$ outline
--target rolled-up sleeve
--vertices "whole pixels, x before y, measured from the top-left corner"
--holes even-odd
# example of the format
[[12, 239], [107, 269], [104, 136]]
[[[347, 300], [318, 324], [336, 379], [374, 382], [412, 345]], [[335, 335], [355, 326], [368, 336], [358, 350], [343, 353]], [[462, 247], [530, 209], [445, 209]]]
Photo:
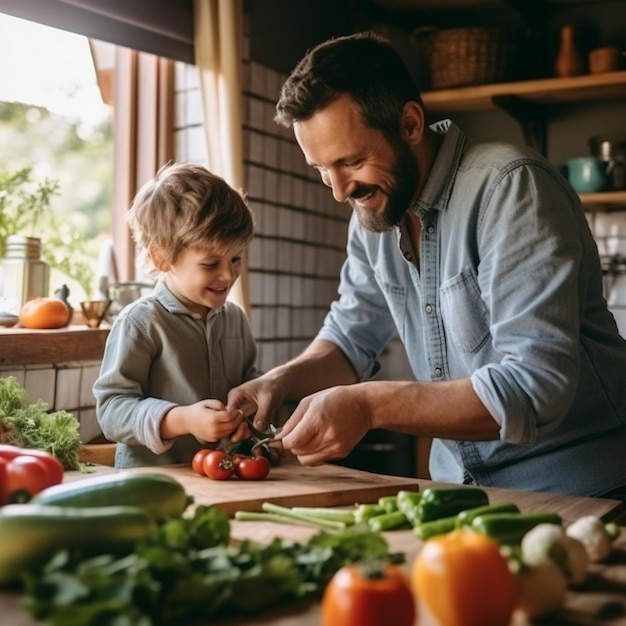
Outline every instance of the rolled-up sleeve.
[[[581, 316], [580, 303], [585, 301], [580, 292], [587, 279], [581, 276], [581, 261], [584, 253], [580, 229], [586, 227], [580, 208], [571, 194], [561, 186], [553, 173], [536, 164], [530, 165], [511, 166], [494, 188], [482, 207], [478, 225], [478, 246], [480, 257], [477, 274], [480, 291], [489, 311], [492, 343], [502, 360], [482, 365], [470, 376], [474, 390], [501, 427], [501, 439], [509, 443], [531, 444], [558, 426], [570, 407], [577, 389], [579, 374], [579, 332]], [[570, 229], [563, 229], [562, 224], [570, 224]]]

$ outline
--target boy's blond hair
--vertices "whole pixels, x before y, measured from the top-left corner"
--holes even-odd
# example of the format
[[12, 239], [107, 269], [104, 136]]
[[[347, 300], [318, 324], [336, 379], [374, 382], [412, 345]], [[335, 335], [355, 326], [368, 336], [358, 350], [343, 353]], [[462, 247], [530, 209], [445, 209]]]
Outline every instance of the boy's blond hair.
[[184, 249], [200, 246], [210, 246], [220, 250], [238, 243], [245, 247], [254, 236], [253, 216], [244, 196], [229, 185], [220, 177], [212, 173], [202, 165], [190, 163], [170, 163], [161, 167], [154, 178], [143, 185], [137, 193], [126, 217], [139, 253], [144, 257], [148, 273], [153, 275], [159, 272], [149, 263], [148, 252], [153, 245], [158, 249], [160, 257], [174, 264]]

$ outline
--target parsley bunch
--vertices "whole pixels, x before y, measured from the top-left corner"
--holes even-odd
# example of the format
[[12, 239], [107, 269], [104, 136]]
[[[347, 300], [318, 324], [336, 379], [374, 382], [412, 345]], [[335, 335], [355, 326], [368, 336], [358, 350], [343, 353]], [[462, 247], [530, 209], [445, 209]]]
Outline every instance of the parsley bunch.
[[389, 554], [386, 540], [365, 525], [357, 525], [335, 534], [320, 532], [304, 544], [277, 538], [265, 546], [248, 541], [230, 543], [228, 517], [216, 507], [199, 505], [190, 516], [168, 520], [159, 526], [151, 538], [138, 544], [130, 554], [120, 555], [109, 554], [87, 557], [77, 552], [61, 551], [42, 570], [25, 575], [23, 604], [36, 619], [44, 620], [51, 626], [167, 626], [195, 621], [216, 615], [255, 614], [274, 606], [277, 601], [286, 602], [318, 597], [334, 573], [347, 563], [384, 558], [403, 560], [401, 556]]

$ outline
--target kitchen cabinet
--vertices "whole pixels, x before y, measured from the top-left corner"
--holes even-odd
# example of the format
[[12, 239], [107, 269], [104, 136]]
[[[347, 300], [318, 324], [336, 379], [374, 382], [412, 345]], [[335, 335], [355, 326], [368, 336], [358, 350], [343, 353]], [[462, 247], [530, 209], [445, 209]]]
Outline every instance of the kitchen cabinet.
[[[527, 143], [545, 153], [545, 126], [549, 107], [556, 105], [570, 105], [597, 101], [622, 100], [626, 101], [626, 70], [601, 74], [585, 75], [569, 78], [548, 78], [515, 82], [492, 84], [424, 92], [422, 96], [426, 110], [430, 113], [472, 112], [501, 109], [512, 115], [521, 125]], [[626, 191], [613, 191], [604, 193], [580, 194], [584, 208], [589, 211], [606, 210], [626, 210]]]

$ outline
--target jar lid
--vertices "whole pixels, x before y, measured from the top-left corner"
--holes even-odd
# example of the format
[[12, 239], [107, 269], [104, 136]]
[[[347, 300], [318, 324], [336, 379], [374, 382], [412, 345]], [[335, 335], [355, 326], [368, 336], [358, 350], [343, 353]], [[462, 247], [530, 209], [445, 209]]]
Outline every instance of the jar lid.
[[39, 238], [20, 235], [9, 235], [6, 240], [6, 249], [5, 258], [18, 258], [39, 259], [41, 254], [41, 239]]

